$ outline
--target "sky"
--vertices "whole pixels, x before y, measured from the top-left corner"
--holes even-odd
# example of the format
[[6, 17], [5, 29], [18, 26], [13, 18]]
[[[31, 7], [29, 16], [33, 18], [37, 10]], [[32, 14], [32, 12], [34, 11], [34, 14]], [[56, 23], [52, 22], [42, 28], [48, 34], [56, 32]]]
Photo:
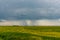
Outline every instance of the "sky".
[[60, 19], [58, 20], [50, 20], [45, 19], [41, 20], [20, 20], [16, 21], [16, 20], [11, 21], [13, 20], [8, 21], [10, 20], [6, 21], [0, 21], [0, 26], [3, 26], [1, 25], [6, 26], [6, 25], [9, 26], [15, 25], [26, 26], [60, 26]]
[[42, 19], [59, 19], [60, 17], [60, 0], [0, 0], [0, 19], [13, 20], [20, 20], [24, 19], [22, 20], [27, 19], [33, 20]]
[[[60, 0], [0, 0], [0, 20], [43, 20], [41, 19], [46, 20], [44, 19], [53, 20], [57, 20], [58, 21], [60, 18]], [[50, 22], [50, 21], [49, 20], [49, 22]], [[52, 22], [52, 21], [51, 20], [51, 22]], [[57, 23], [58, 23], [59, 22], [57, 22]]]

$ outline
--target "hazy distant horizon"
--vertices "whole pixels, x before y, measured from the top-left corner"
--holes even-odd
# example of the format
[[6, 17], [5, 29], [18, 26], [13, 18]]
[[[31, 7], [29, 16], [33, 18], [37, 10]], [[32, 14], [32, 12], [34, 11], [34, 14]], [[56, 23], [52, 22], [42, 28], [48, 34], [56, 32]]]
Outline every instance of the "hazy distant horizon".
[[0, 25], [3, 26], [1, 25], [6, 26], [6, 25], [9, 26], [15, 25], [24, 26], [60, 26], [60, 19], [56, 20], [53, 20], [44, 19], [40, 20], [0, 20]]

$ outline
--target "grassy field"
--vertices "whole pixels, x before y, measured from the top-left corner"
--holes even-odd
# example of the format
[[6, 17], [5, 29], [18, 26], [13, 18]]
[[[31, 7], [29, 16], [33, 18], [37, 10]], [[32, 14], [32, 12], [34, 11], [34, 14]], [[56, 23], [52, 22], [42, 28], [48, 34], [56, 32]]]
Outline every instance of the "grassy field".
[[60, 40], [60, 26], [0, 26], [0, 40]]

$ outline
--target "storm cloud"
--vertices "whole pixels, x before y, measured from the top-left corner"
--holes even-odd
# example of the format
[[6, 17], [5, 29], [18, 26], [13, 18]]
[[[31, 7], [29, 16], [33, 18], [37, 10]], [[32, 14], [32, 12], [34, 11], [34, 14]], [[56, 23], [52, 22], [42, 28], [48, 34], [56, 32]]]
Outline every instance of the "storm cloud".
[[28, 19], [32, 20], [43, 19], [60, 19], [60, 0], [0, 0], [0, 19], [13, 20], [17, 20]]

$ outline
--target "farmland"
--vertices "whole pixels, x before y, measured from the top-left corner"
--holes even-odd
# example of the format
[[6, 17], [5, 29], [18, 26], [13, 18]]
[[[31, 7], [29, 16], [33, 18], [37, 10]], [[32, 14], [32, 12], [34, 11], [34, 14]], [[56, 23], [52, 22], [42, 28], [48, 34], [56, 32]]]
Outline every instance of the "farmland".
[[0, 40], [60, 40], [60, 26], [0, 26]]

